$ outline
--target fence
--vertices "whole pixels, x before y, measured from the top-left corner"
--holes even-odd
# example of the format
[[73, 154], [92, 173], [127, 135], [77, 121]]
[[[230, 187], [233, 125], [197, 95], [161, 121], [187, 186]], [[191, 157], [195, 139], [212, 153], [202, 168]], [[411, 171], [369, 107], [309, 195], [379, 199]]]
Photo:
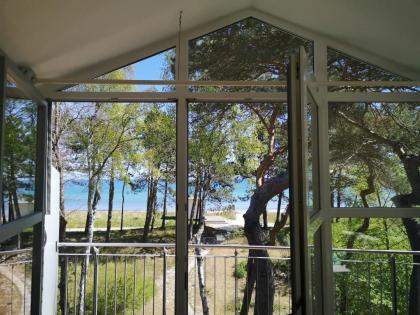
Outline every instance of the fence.
[[31, 285], [31, 269], [32, 265], [31, 260], [32, 249], [23, 249], [21, 250], [4, 251], [0, 252], [0, 314], [30, 314]]
[[[80, 314], [80, 300], [86, 314], [174, 314], [175, 267], [174, 244], [89, 244], [94, 249], [87, 256], [84, 252], [87, 244], [81, 243], [67, 244], [59, 246], [61, 284], [57, 293], [58, 301], [57, 314]], [[188, 304], [189, 314], [203, 314], [203, 305], [207, 305], [210, 314], [238, 314], [243, 304], [248, 302], [245, 290], [249, 249], [268, 249], [273, 269], [274, 297], [273, 314], [291, 314], [290, 261], [289, 247], [252, 247], [244, 245], [190, 245], [188, 272]], [[413, 263], [413, 255], [420, 255], [419, 252], [403, 251], [363, 250], [334, 249], [334, 270], [336, 309], [336, 314], [407, 314], [409, 309], [410, 290], [419, 289], [411, 284], [412, 272], [420, 272], [420, 265]], [[30, 310], [31, 249], [0, 252], [0, 314], [29, 314]], [[89, 256], [89, 261], [86, 288], [82, 297], [80, 293], [81, 267], [83, 262]], [[255, 294], [250, 299], [250, 309], [249, 313], [253, 313]], [[254, 262], [268, 257], [253, 257]]]

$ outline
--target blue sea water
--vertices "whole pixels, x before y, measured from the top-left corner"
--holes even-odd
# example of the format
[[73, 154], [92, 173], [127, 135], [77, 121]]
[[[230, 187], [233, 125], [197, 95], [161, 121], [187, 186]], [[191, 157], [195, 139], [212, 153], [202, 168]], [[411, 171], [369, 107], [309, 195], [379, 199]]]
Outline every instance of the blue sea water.
[[[87, 210], [87, 185], [85, 180], [71, 180], [67, 179], [64, 186], [65, 206], [66, 210]], [[143, 190], [138, 192], [132, 191], [129, 185], [126, 185], [124, 195], [125, 199], [124, 204], [124, 209], [132, 211], [145, 211], [147, 202], [147, 190]], [[247, 196], [247, 191], [251, 188], [246, 181], [235, 184], [233, 194], [236, 200], [234, 203], [235, 210], [239, 212], [245, 212], [249, 204], [249, 200], [242, 200], [239, 198]], [[109, 182], [104, 180], [101, 186], [101, 198], [97, 208], [99, 211], [108, 209], [108, 204]], [[115, 186], [113, 208], [116, 210], [121, 210], [122, 202], [122, 194], [123, 182], [116, 179]], [[175, 211], [175, 203], [174, 196], [169, 196], [167, 205], [168, 211]], [[273, 198], [269, 203], [267, 207], [268, 211], [275, 211], [277, 207], [277, 198]], [[163, 190], [158, 192], [158, 209], [161, 210], [163, 201]], [[208, 209], [217, 209], [217, 205], [208, 204]], [[221, 205], [223, 206], [227, 205], [227, 203]], [[170, 187], [174, 190], [174, 186]]]

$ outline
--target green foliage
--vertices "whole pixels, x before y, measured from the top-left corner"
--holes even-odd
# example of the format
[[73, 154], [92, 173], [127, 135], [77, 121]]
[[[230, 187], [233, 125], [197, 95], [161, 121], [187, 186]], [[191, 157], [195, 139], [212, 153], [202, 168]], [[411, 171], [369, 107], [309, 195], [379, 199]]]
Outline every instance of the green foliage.
[[239, 261], [237, 265], [235, 269], [234, 268], [233, 276], [238, 279], [241, 279], [245, 277], [247, 273], [247, 261]]
[[3, 168], [3, 193], [9, 209], [9, 219], [14, 219], [22, 215], [18, 205], [23, 201], [32, 202], [34, 195], [35, 169], [36, 147], [36, 131], [37, 107], [33, 102], [26, 100], [7, 98], [5, 106], [5, 126]]
[[413, 155], [420, 155], [420, 146], [417, 140], [420, 133], [420, 113], [418, 104], [410, 103], [354, 103], [348, 104], [341, 103], [337, 104], [330, 104], [330, 135], [331, 163], [330, 167], [332, 172], [331, 184], [336, 194], [341, 193], [343, 205], [350, 206], [362, 206], [359, 197], [361, 191], [367, 188], [367, 179], [369, 175], [369, 164], [375, 177], [375, 194], [368, 195], [368, 203], [372, 206], [392, 206], [391, 197], [397, 194], [409, 193], [411, 189], [404, 167], [392, 143], [396, 143], [404, 148], [404, 154]]
[[[124, 313], [124, 301], [126, 306], [126, 311], [131, 310], [133, 305], [133, 296], [135, 293], [136, 299], [135, 310], [141, 310], [143, 305], [143, 294], [146, 302], [151, 299], [153, 292], [153, 279], [151, 273], [146, 273], [146, 278], [143, 278], [143, 270], [144, 264], [143, 259], [137, 259], [135, 266], [133, 258], [127, 258], [127, 263], [125, 268], [125, 258], [116, 258], [110, 257], [107, 265], [105, 259], [101, 259], [98, 265], [98, 314], [105, 314], [105, 309], [113, 314], [115, 305], [117, 314]], [[70, 262], [69, 267], [68, 296], [68, 301], [69, 313], [74, 313], [74, 262]], [[91, 313], [93, 309], [93, 303], [94, 287], [93, 276], [87, 277], [88, 279], [86, 290], [86, 312]], [[80, 263], [76, 270], [77, 276], [76, 280], [80, 279]], [[89, 274], [93, 275], [93, 261], [89, 265]], [[145, 268], [154, 268], [148, 260]], [[134, 266], [136, 269], [136, 277], [134, 277]], [[76, 295], [76, 305], [78, 302], [78, 295]], [[76, 290], [78, 289], [79, 281], [76, 285]], [[115, 263], [117, 267], [115, 270]]]
[[191, 79], [218, 80], [271, 80], [276, 79], [283, 80], [286, 76], [288, 59], [291, 54], [297, 52], [300, 46], [304, 46], [311, 57], [312, 53], [312, 42], [279, 29], [269, 24], [254, 18], [247, 18], [213, 32], [190, 41], [189, 46], [189, 75]]
[[[391, 287], [392, 283], [389, 256], [378, 254], [354, 253], [348, 261], [345, 253], [336, 253], [341, 265], [345, 266], [350, 271], [339, 273], [334, 273], [336, 288], [336, 299], [339, 309], [338, 314], [342, 314], [345, 308], [350, 312], [359, 314], [367, 310], [374, 314], [392, 314], [392, 300]], [[359, 234], [355, 242], [354, 248], [377, 249], [389, 249], [410, 250], [411, 248], [401, 219], [377, 219], [371, 218], [368, 231], [364, 234]], [[398, 303], [398, 308], [401, 313], [405, 313], [408, 305], [407, 297], [411, 272], [412, 257], [408, 255], [396, 255], [397, 276], [396, 283]], [[333, 224], [333, 248], [344, 248], [350, 235], [354, 234], [356, 230], [362, 223], [362, 219], [341, 219]], [[339, 306], [346, 301], [346, 306]]]

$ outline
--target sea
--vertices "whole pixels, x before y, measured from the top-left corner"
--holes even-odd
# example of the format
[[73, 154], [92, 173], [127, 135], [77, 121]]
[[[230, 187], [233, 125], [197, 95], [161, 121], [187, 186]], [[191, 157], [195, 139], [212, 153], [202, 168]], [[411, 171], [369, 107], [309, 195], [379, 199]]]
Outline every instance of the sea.
[[[66, 178], [64, 188], [64, 197], [66, 210], [72, 211], [76, 210], [83, 211], [87, 210], [87, 181], [79, 179], [72, 179]], [[247, 194], [252, 188], [250, 184], [246, 180], [235, 184], [233, 188], [233, 202], [211, 203], [206, 204], [209, 211], [219, 211], [230, 204], [233, 204], [235, 212], [244, 213], [249, 205], [249, 199], [246, 198]], [[124, 210], [133, 211], [145, 211], [147, 203], [147, 190], [133, 191], [129, 185], [126, 184], [124, 194]], [[100, 211], [106, 211], [108, 207], [109, 180], [103, 180], [101, 184], [101, 198], [97, 208]], [[121, 210], [122, 206], [122, 199], [123, 182], [120, 180], [116, 180], [115, 185], [113, 205], [113, 210]], [[167, 205], [168, 212], [175, 211], [175, 199], [173, 195], [168, 194]], [[268, 211], [276, 211], [277, 207], [277, 196], [268, 203], [267, 207]], [[163, 189], [158, 190], [158, 210], [161, 210], [163, 206]], [[175, 191], [175, 186], [172, 185], [170, 190]], [[284, 200], [282, 203], [282, 210], [285, 206]], [[163, 188], [163, 183], [160, 184], [161, 188]]]

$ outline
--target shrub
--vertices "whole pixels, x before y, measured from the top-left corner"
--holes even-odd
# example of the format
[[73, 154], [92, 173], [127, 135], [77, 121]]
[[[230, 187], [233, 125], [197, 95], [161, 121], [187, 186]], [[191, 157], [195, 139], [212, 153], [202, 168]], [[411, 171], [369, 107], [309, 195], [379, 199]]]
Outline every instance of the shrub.
[[247, 263], [246, 261], [242, 261], [238, 263], [233, 273], [233, 276], [238, 279], [241, 279], [245, 277], [247, 272]]

